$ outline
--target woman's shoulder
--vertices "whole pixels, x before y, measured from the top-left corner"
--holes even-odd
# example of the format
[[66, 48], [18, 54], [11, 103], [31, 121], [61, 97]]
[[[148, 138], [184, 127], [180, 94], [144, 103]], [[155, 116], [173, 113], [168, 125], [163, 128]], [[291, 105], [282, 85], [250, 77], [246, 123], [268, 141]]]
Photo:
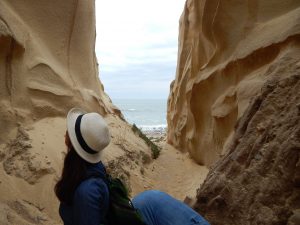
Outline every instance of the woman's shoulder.
[[81, 182], [79, 186], [77, 188], [74, 195], [75, 199], [93, 199], [106, 198], [104, 197], [109, 195], [109, 193], [108, 188], [105, 182], [100, 178], [96, 178], [92, 177]]

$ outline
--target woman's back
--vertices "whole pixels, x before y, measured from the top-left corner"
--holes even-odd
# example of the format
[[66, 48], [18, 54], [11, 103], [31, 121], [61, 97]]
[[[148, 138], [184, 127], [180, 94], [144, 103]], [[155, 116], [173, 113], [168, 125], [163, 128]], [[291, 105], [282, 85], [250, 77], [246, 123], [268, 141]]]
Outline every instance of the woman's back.
[[88, 178], [81, 182], [79, 186], [75, 189], [73, 200], [71, 205], [67, 205], [66, 203], [61, 203], [59, 211], [60, 215], [63, 220], [65, 225], [94, 225], [105, 224], [105, 216], [107, 212], [109, 205], [109, 194], [107, 186], [103, 180], [98, 176], [105, 176], [105, 171], [104, 167], [102, 163], [88, 165], [86, 177]]

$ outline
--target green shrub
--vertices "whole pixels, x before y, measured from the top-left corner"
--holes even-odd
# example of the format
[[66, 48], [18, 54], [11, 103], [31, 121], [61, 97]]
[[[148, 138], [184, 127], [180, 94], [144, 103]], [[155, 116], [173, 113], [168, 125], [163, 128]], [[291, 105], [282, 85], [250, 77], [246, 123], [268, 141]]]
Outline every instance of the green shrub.
[[153, 159], [157, 159], [159, 157], [160, 151], [161, 149], [148, 138], [134, 123], [132, 126], [132, 131], [138, 135], [138, 136], [144, 140], [147, 145], [151, 148], [152, 156]]
[[146, 153], [142, 151], [140, 151], [140, 154], [142, 161], [143, 164], [149, 164], [151, 161], [151, 156]]

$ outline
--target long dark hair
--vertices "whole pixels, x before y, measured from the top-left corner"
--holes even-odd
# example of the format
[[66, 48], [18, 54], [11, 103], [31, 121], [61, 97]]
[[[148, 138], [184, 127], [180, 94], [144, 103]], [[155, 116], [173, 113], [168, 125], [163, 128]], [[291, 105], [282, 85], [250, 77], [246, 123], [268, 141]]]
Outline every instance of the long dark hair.
[[69, 138], [68, 133], [66, 133], [65, 140], [68, 150], [64, 160], [64, 164], [61, 177], [57, 183], [56, 184], [54, 190], [57, 197], [60, 201], [69, 205], [71, 206], [74, 193], [79, 184], [85, 179], [87, 167], [87, 162], [82, 159], [76, 152], [73, 147]]

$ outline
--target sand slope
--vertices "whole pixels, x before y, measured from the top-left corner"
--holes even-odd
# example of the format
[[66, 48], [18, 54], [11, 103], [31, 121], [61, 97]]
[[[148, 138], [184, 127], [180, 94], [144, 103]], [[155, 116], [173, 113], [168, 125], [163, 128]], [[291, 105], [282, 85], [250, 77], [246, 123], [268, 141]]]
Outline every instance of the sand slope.
[[143, 171], [138, 171], [132, 175], [139, 179], [138, 181], [132, 182], [132, 186], [135, 193], [138, 193], [144, 190], [148, 190], [153, 189], [164, 191], [170, 194], [176, 198], [183, 201], [187, 196], [193, 198], [196, 196], [196, 190], [204, 180], [208, 172], [208, 170], [205, 166], [201, 166], [197, 164], [190, 158], [189, 154], [184, 154], [180, 151], [175, 149], [171, 146], [167, 144], [165, 144], [158, 159], [149, 164], [147, 164], [143, 167]]
[[[58, 213], [58, 202], [54, 194], [53, 188], [61, 172], [63, 159], [67, 149], [64, 145], [64, 136], [66, 128], [65, 118], [59, 117], [47, 117], [27, 125], [23, 124], [15, 128], [7, 142], [0, 146], [0, 224], [59, 224], [61, 223]], [[141, 191], [146, 189], [146, 183], [142, 177], [141, 169], [147, 170], [147, 166], [152, 164], [151, 156], [151, 151], [144, 141], [131, 131], [131, 126], [125, 122], [116, 118], [112, 115], [107, 115], [106, 120], [110, 127], [112, 142], [105, 150], [103, 156], [103, 161], [111, 174], [122, 179], [130, 189], [132, 196]], [[146, 155], [149, 159], [146, 166], [144, 158]], [[138, 173], [138, 177], [133, 175]]]
[[[58, 212], [58, 202], [53, 192], [53, 188], [60, 174], [63, 158], [66, 152], [64, 144], [64, 133], [66, 128], [65, 119], [61, 117], [47, 117], [29, 125], [22, 125], [16, 128], [15, 135], [10, 138], [8, 143], [0, 145], [0, 162], [1, 166], [0, 173], [0, 224], [61, 224]], [[187, 154], [183, 154], [177, 150], [168, 145], [164, 147], [158, 160], [151, 160], [151, 152], [142, 139], [135, 135], [131, 130], [131, 126], [124, 121], [118, 120], [112, 116], [107, 116], [106, 119], [110, 127], [112, 142], [104, 152], [102, 160], [111, 174], [120, 178], [127, 184], [133, 196], [145, 190], [152, 189], [157, 189], [165, 191], [183, 201], [186, 196], [195, 197], [197, 188], [203, 181], [208, 171], [205, 167], [197, 165]]]
[[168, 142], [177, 148], [187, 150], [198, 163], [210, 165], [227, 152], [236, 122], [244, 113], [252, 97], [259, 92], [264, 83], [276, 76], [287, 77], [294, 75], [299, 62], [300, 20], [300, 2], [296, 0], [259, 0], [251, 1], [237, 0], [233, 1], [205, 0], [201, 1], [193, 0], [187, 0], [180, 22], [179, 48], [176, 77], [172, 84], [168, 104]]

